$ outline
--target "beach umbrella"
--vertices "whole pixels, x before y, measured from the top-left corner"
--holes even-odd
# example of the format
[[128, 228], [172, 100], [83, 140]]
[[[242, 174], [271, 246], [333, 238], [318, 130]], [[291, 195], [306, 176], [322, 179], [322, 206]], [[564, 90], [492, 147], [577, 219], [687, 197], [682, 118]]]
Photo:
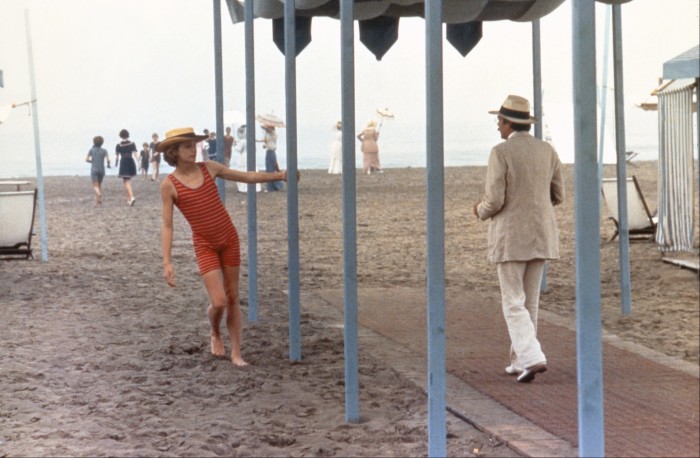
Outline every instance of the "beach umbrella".
[[387, 108], [379, 108], [376, 110], [380, 117], [380, 121], [378, 130], [380, 129], [385, 119], [394, 119], [394, 115], [392, 111]]
[[244, 114], [238, 110], [228, 110], [223, 113], [224, 124], [237, 125], [243, 124], [246, 122]]
[[286, 127], [286, 126], [283, 120], [272, 113], [266, 114], [260, 114], [256, 116], [256, 120], [264, 127], [269, 127], [282, 128]]

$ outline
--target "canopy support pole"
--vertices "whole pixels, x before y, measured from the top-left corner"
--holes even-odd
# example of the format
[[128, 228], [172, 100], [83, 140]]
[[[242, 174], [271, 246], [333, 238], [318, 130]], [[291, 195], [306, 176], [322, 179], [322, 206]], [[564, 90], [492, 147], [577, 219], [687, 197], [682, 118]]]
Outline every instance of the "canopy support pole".
[[345, 368], [345, 392], [346, 422], [359, 423], [360, 419], [359, 413], [358, 346], [357, 262], [356, 208], [355, 125], [354, 35], [353, 8], [354, 0], [341, 0], [340, 5], [341, 45], [342, 149], [343, 232], [343, 258], [344, 280], [343, 284], [344, 304], [344, 346]]
[[[533, 67], [533, 91], [534, 115], [537, 120], [534, 126], [535, 133], [535, 137], [541, 140], [543, 137], [543, 118], [542, 95], [541, 60], [541, 42], [540, 19], [532, 21], [532, 45]], [[540, 287], [541, 291], [547, 291], [547, 264], [545, 263]]]
[[[244, 7], [245, 29], [245, 61], [246, 83], [246, 151], [247, 155], [246, 162], [248, 171], [256, 171], [255, 108], [255, 67], [254, 44], [254, 11], [253, 0], [245, 0]], [[257, 236], [257, 196], [255, 184], [247, 184], [248, 248], [248, 316], [249, 322], [256, 322], [258, 318], [258, 290], [257, 285], [258, 281]]]
[[631, 311], [631, 288], [630, 267], [627, 193], [626, 148], [624, 106], [624, 92], [621, 13], [621, 4], [611, 5], [613, 21], [613, 48], [614, 70], [615, 104], [615, 119], [617, 166], [617, 179], [619, 230], [620, 285], [621, 310], [623, 315], [629, 315]]
[[300, 277], [298, 216], [297, 153], [297, 114], [296, 81], [296, 51], [295, 0], [286, 0], [284, 6], [285, 62], [285, 76], [287, 140], [287, 174], [288, 256], [289, 318], [290, 344], [289, 353], [291, 361], [301, 361], [300, 299], [299, 281]]
[[595, 4], [589, 0], [574, 0], [572, 19], [575, 159], [575, 185], [576, 295], [576, 319], [579, 450], [580, 456], [605, 456], [604, 441], [603, 386], [600, 273], [600, 187], [596, 154], [596, 67], [595, 44]]
[[427, 303], [428, 375], [428, 436], [429, 456], [434, 457], [446, 456], [446, 353], [445, 318], [444, 213], [444, 161], [443, 82], [442, 25], [442, 0], [425, 1], [426, 49], [426, 90], [427, 190], [426, 194], [427, 214]]
[[45, 199], [41, 154], [37, 96], [36, 93], [36, 86], [33, 51], [31, 36], [30, 14], [28, 9], [25, 9], [25, 19], [27, 42], [27, 48], [29, 72], [31, 91], [31, 98], [32, 116], [34, 139], [38, 194], [41, 241], [41, 258], [44, 262], [48, 262], [47, 233], [46, 222]]
[[[224, 147], [223, 142], [223, 81], [222, 48], [221, 4], [221, 0], [213, 0], [213, 20], [215, 60], [215, 78], [216, 128], [216, 147], [217, 155], [216, 159], [219, 163], [223, 163], [223, 151]], [[217, 178], [216, 182], [220, 198], [225, 204], [225, 179]]]

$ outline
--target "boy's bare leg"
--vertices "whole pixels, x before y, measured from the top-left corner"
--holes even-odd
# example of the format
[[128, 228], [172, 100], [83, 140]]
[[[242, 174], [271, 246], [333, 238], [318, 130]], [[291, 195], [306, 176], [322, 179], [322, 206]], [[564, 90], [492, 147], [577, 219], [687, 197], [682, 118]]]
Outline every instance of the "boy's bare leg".
[[225, 350], [223, 342], [220, 335], [220, 323], [225, 309], [221, 307], [216, 307], [212, 304], [210, 304], [207, 311], [211, 326], [211, 353], [216, 356], [225, 356]]
[[231, 360], [234, 365], [241, 366], [247, 366], [248, 364], [242, 357], [241, 352], [242, 322], [238, 294], [238, 283], [240, 267], [238, 266], [233, 267], [225, 266], [223, 270], [227, 293], [228, 300], [227, 309], [226, 324], [231, 345]]
[[207, 310], [207, 312], [211, 327], [211, 354], [218, 356], [225, 356], [225, 348], [220, 335], [220, 324], [226, 309], [226, 294], [223, 282], [223, 278], [221, 270], [217, 269], [206, 273], [202, 277], [203, 281], [211, 302]]

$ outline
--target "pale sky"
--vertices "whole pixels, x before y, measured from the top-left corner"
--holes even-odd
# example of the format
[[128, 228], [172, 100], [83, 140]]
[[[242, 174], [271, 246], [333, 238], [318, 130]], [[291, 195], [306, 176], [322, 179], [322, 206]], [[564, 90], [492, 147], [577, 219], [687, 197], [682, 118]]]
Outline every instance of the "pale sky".
[[[0, 68], [4, 73], [4, 88], [0, 88], [0, 106], [30, 98], [24, 10], [30, 11], [41, 135], [42, 153], [51, 157], [51, 145], [73, 143], [80, 155], [89, 148], [92, 136], [101, 133], [109, 145], [116, 142], [119, 129], [127, 127], [137, 143], [150, 137], [151, 132], [189, 125], [198, 130], [215, 127], [214, 62], [212, 0], [0, 0], [3, 25], [0, 29]], [[465, 59], [445, 41], [444, 56], [446, 143], [465, 141], [461, 131], [496, 128], [486, 111], [498, 108], [507, 94], [520, 94], [532, 99], [531, 23], [500, 21], [484, 23], [484, 38]], [[649, 115], [634, 107], [656, 86], [664, 62], [698, 43], [699, 11], [698, 0], [634, 0], [622, 6], [625, 101], [629, 132], [634, 132], [634, 124]], [[424, 126], [425, 111], [424, 20], [415, 18], [401, 20], [398, 41], [379, 63], [358, 40], [355, 50], [357, 127], [374, 114], [377, 107], [390, 107], [405, 126]], [[311, 43], [297, 59], [297, 96], [300, 151], [306, 139], [300, 131], [307, 126], [332, 126], [340, 116], [340, 23], [327, 18], [313, 18]], [[571, 100], [571, 4], [570, 0], [541, 20], [544, 102], [566, 103]], [[271, 20], [256, 20], [256, 104], [258, 113], [271, 110], [284, 117], [284, 58], [272, 42]], [[224, 109], [245, 110], [243, 24], [233, 25], [222, 0], [224, 83]], [[18, 154], [33, 155], [32, 127], [26, 108], [18, 108], [0, 128], [0, 163], [5, 164]], [[597, 25], [601, 50], [606, 5], [597, 2]], [[417, 132], [415, 142], [424, 142], [424, 132]]]

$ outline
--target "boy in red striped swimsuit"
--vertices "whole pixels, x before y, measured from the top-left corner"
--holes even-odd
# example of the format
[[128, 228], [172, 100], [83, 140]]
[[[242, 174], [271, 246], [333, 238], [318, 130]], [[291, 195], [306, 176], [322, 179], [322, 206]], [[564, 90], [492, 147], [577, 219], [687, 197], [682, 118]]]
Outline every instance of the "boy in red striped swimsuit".
[[214, 181], [216, 177], [244, 183], [261, 183], [288, 179], [285, 171], [270, 173], [245, 172], [228, 168], [214, 161], [196, 162], [196, 143], [206, 138], [206, 135], [195, 135], [193, 128], [181, 128], [168, 131], [165, 139], [156, 146], [156, 151], [163, 152], [165, 161], [176, 169], [161, 183], [162, 211], [162, 248], [165, 280], [172, 287], [176, 287], [174, 269], [171, 262], [171, 252], [173, 236], [173, 210], [176, 205], [191, 226], [195, 252], [200, 273], [211, 302], [207, 312], [211, 326], [211, 353], [218, 356], [225, 356], [225, 349], [220, 334], [220, 323], [226, 311], [226, 324], [231, 344], [231, 361], [238, 366], [248, 365], [241, 355], [241, 340], [242, 328], [238, 294], [240, 263], [240, 249], [238, 236], [234, 225], [220, 198]]

